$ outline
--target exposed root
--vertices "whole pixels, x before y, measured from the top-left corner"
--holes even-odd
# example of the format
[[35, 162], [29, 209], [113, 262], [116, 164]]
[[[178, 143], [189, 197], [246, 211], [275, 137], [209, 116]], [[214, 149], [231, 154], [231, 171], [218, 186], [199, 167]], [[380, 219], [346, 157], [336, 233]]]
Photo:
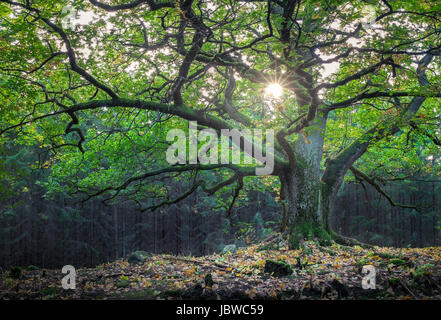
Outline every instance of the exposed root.
[[[298, 238], [294, 247], [292, 245], [292, 235], [287, 231], [280, 233], [273, 234], [267, 237], [261, 241], [257, 246], [261, 249], [269, 249], [275, 244], [279, 243], [283, 241], [288, 241], [291, 245], [292, 248], [296, 249], [302, 247], [305, 241], [314, 241], [322, 247], [325, 247], [333, 243], [336, 243], [343, 246], [353, 247], [354, 246], [359, 246], [365, 249], [372, 249], [376, 246], [365, 243], [359, 241], [359, 240], [341, 235], [331, 230], [327, 233], [320, 233], [314, 232], [313, 236], [309, 237], [302, 233], [298, 234]], [[327, 236], [325, 235], [330, 234]]]
[[359, 246], [363, 248], [373, 249], [375, 246], [361, 242], [353, 238], [346, 237], [336, 233], [333, 231], [331, 231], [331, 234], [335, 242], [341, 245], [348, 246]]

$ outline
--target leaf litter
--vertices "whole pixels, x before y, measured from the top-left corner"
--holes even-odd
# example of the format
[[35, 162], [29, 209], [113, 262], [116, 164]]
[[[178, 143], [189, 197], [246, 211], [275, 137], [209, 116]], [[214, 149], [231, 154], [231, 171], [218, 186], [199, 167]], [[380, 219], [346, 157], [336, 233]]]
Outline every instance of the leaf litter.
[[[304, 242], [301, 249], [291, 250], [283, 243], [275, 249], [266, 248], [261, 244], [251, 245], [226, 254], [214, 254], [202, 257], [178, 256], [167, 254], [152, 254], [141, 264], [131, 264], [125, 258], [93, 267], [76, 269], [76, 289], [64, 290], [61, 286], [61, 280], [65, 275], [59, 270], [32, 268], [23, 269], [18, 279], [11, 276], [10, 272], [4, 271], [0, 279], [0, 299], [7, 299], [168, 299], [322, 299], [326, 300], [341, 299], [396, 299], [400, 300], [415, 299], [441, 299], [441, 247], [413, 248], [399, 248], [383, 247], [363, 248], [359, 246], [348, 247], [336, 244], [324, 247], [312, 241]], [[362, 289], [362, 267], [371, 264], [376, 270], [375, 289]], [[293, 270], [284, 275], [265, 272], [265, 265], [270, 262]]]

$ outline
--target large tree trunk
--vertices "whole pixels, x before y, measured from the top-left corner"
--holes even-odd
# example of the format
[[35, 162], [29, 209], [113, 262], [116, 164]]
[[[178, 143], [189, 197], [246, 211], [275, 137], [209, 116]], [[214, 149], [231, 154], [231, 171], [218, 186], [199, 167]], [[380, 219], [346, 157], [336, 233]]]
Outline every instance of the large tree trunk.
[[329, 230], [327, 215], [330, 209], [322, 207], [330, 202], [323, 203], [323, 195], [322, 191], [325, 185], [321, 182], [321, 174], [320, 163], [322, 158], [324, 134], [326, 118], [320, 118], [316, 124], [314, 131], [309, 132], [309, 135], [303, 133], [295, 143], [294, 148], [297, 162], [295, 167], [288, 165], [283, 169], [280, 175], [281, 187], [281, 198], [283, 202], [282, 227], [283, 231], [287, 232], [290, 244], [294, 248], [299, 247], [304, 240], [312, 239], [316, 239], [322, 242], [329, 242], [330, 236], [326, 230]]

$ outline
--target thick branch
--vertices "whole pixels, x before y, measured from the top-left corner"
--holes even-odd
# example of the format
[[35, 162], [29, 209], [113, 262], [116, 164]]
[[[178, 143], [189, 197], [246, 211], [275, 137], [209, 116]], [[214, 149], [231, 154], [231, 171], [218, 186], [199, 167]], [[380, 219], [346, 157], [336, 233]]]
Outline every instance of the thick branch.
[[[88, 196], [84, 201], [86, 201], [94, 197], [96, 197], [110, 191], [117, 191], [111, 198], [115, 197], [123, 190], [129, 187], [133, 183], [139, 181], [144, 180], [148, 178], [153, 177], [166, 173], [172, 173], [192, 171], [198, 170], [199, 171], [205, 171], [223, 168], [227, 168], [231, 169], [241, 176], [248, 176], [255, 175], [255, 168], [249, 167], [243, 167], [235, 165], [229, 164], [203, 165], [201, 164], [189, 164], [191, 165], [179, 166], [173, 166], [160, 169], [148, 172], [141, 175], [132, 177], [128, 179], [123, 183], [115, 187], [111, 186], [100, 190]], [[221, 188], [216, 186], [212, 188], [209, 192], [215, 192]], [[210, 189], [205, 188], [206, 191]]]
[[[387, 136], [393, 135], [399, 131], [401, 126], [408, 124], [411, 119], [417, 112], [425, 100], [425, 97], [414, 97], [411, 102], [403, 112], [400, 117], [391, 123], [390, 120], [386, 120], [369, 130], [343, 150], [333, 159], [328, 160], [325, 171], [322, 177], [322, 181], [326, 183], [331, 188], [332, 194], [336, 194], [347, 171], [367, 150], [370, 145], [382, 139]], [[427, 65], [430, 63], [433, 58], [433, 54], [428, 54], [422, 58], [418, 64], [417, 73], [418, 80], [421, 86], [424, 86], [429, 84], [426, 74]]]
[[132, 2], [125, 4], [117, 5], [113, 6], [105, 4], [95, 0], [89, 0], [89, 2], [95, 6], [105, 10], [111, 12], [130, 9], [136, 8], [138, 6], [144, 4], [148, 4], [151, 10], [156, 10], [167, 7], [171, 8], [175, 7], [173, 2], [157, 2], [153, 0], [136, 0]]
[[359, 179], [365, 181], [374, 187], [377, 191], [378, 192], [385, 197], [390, 204], [395, 207], [395, 206], [403, 208], [418, 209], [418, 207], [413, 205], [408, 205], [395, 202], [388, 193], [386, 193], [376, 181], [368, 176], [364, 173], [352, 166], [351, 165], [350, 169], [353, 174]]
[[[40, 17], [42, 21], [61, 37], [66, 47], [70, 65], [72, 70], [76, 72], [91, 83], [96, 87], [106, 92], [110, 96], [115, 99], [117, 96], [115, 92], [112, 89], [96, 79], [77, 64], [76, 57], [75, 53], [67, 36], [63, 29], [62, 29], [53, 23], [48, 19], [43, 17]], [[6, 0], [0, 0], [2, 2], [7, 3], [11, 5], [18, 6], [35, 13], [39, 15], [41, 14], [40, 10], [33, 8], [27, 4], [26, 5]]]

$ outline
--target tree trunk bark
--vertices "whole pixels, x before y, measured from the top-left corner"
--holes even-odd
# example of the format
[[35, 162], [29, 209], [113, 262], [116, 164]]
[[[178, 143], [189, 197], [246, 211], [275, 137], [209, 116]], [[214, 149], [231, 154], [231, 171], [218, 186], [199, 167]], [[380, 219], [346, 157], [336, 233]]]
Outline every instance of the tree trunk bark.
[[281, 171], [279, 176], [281, 183], [281, 199], [283, 204], [282, 219], [282, 230], [288, 234], [289, 243], [292, 248], [299, 248], [304, 240], [318, 239], [321, 243], [330, 243], [331, 237], [327, 231], [329, 228], [327, 214], [329, 210], [322, 205], [328, 205], [329, 201], [323, 202], [323, 182], [321, 182], [321, 174], [320, 163], [322, 158], [324, 134], [326, 119], [321, 117], [315, 124], [315, 129], [307, 133], [302, 133], [294, 145], [296, 164], [294, 167], [287, 164]]

